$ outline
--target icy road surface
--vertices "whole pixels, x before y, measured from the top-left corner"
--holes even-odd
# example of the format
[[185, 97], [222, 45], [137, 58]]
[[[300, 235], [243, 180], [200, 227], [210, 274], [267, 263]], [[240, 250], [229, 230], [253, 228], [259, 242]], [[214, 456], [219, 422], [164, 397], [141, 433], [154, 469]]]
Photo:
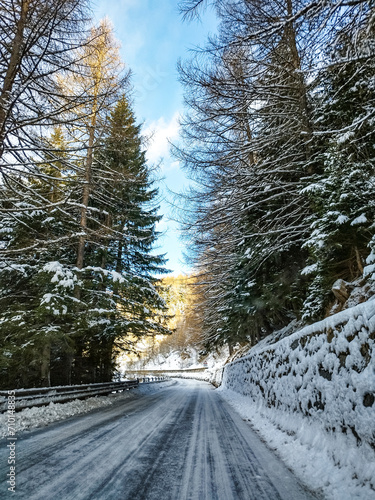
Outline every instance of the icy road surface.
[[[155, 393], [135, 397], [89, 414], [75, 417], [43, 429], [18, 436], [16, 452], [16, 494], [8, 493], [13, 499], [68, 500], [216, 500], [310, 500], [317, 497], [310, 494], [260, 440], [247, 423], [243, 421], [208, 383], [185, 380]], [[0, 498], [7, 498], [5, 478], [8, 471], [6, 441], [2, 439], [0, 453], [2, 476]]]

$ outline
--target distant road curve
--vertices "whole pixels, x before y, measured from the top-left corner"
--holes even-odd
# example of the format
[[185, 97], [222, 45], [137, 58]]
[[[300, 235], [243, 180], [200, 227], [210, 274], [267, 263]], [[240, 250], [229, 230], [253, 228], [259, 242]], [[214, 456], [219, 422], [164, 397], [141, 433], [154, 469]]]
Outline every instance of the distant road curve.
[[39, 500], [247, 500], [310, 500], [318, 498], [304, 489], [290, 472], [259, 439], [247, 423], [243, 421], [208, 383], [189, 380], [184, 380], [153, 394], [140, 396], [88, 414], [72, 418], [44, 429], [19, 435], [16, 447], [16, 494], [7, 493], [5, 479], [8, 472], [6, 440], [1, 440], [0, 459], [2, 475], [0, 498]]

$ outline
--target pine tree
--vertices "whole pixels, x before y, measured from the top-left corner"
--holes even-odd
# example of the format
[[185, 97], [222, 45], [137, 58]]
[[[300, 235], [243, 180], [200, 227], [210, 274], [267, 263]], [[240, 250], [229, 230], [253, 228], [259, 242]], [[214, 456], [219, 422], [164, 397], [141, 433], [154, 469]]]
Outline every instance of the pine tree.
[[[373, 7], [365, 1], [353, 2], [339, 8], [330, 2], [306, 2], [302, 0], [269, 1], [219, 0], [210, 3], [216, 8], [219, 19], [218, 37], [211, 38], [206, 50], [180, 69], [189, 109], [182, 123], [182, 144], [174, 150], [196, 184], [187, 197], [189, 220], [183, 220], [194, 261], [200, 268], [200, 282], [204, 290], [203, 314], [208, 342], [253, 341], [303, 315], [308, 320], [308, 310], [321, 318], [334, 280], [338, 277], [350, 280], [361, 275], [373, 232], [373, 208], [370, 194], [373, 188], [373, 70]], [[209, 2], [188, 0], [182, 3], [185, 16], [192, 17]]]
[[[31, 185], [36, 195], [40, 194], [51, 203], [37, 210], [23, 201], [24, 192], [19, 188], [25, 182], [16, 178], [14, 186], [10, 177], [4, 195], [9, 200], [2, 205], [6, 209], [11, 206], [12, 210], [6, 211], [3, 217], [2, 245], [7, 249], [7, 257], [2, 259], [0, 266], [0, 281], [1, 285], [0, 302], [0, 331], [2, 360], [6, 369], [2, 376], [2, 386], [28, 386], [51, 385], [50, 362], [55, 358], [70, 354], [72, 347], [69, 328], [68, 312], [71, 308], [68, 292], [72, 273], [63, 267], [57, 260], [68, 263], [74, 254], [74, 249], [68, 246], [48, 245], [44, 248], [38, 243], [44, 240], [64, 238], [74, 224], [69, 214], [64, 217], [64, 212], [56, 207], [59, 198], [63, 197], [64, 182], [60, 187], [56, 176], [49, 177], [50, 171], [57, 169], [55, 153], [53, 163], [49, 163], [47, 157], [45, 165], [38, 168], [47, 176], [24, 187], [27, 192]], [[51, 142], [58, 139], [61, 144], [62, 139], [58, 131]], [[54, 268], [56, 279], [51, 279], [50, 272]], [[57, 277], [61, 287], [57, 287]], [[59, 353], [51, 353], [52, 348]]]
[[375, 208], [373, 198], [375, 183], [375, 173], [374, 168], [375, 154], [373, 146], [375, 138], [371, 116], [375, 107], [374, 83], [375, 79], [374, 52], [374, 28], [371, 10], [358, 19], [359, 28], [354, 34], [345, 26], [336, 34], [334, 49], [331, 53], [330, 65], [320, 76], [321, 85], [320, 104], [316, 111], [320, 128], [319, 134], [324, 138], [324, 171], [310, 188], [310, 195], [316, 208], [315, 215], [312, 219], [310, 236], [306, 243], [311, 253], [310, 267], [312, 280], [310, 291], [304, 307], [304, 314], [306, 319], [320, 318], [334, 298], [331, 291], [332, 286], [338, 278], [350, 282], [362, 276], [366, 259], [370, 251], [369, 246], [374, 230]]
[[314, 54], [304, 51], [307, 42], [304, 36], [309, 22], [297, 15], [299, 2], [287, 0], [283, 2], [269, 2], [265, 8], [257, 2], [232, 1], [216, 3], [220, 20], [218, 39], [210, 42], [203, 64], [201, 55], [180, 71], [187, 88], [187, 99], [190, 109], [183, 122], [183, 137], [185, 145], [175, 151], [199, 187], [190, 193], [190, 220], [186, 225], [190, 240], [195, 242], [196, 261], [201, 268], [202, 284], [206, 291], [206, 329], [209, 340], [221, 342], [255, 341], [274, 329], [285, 325], [300, 312], [305, 285], [299, 273], [305, 263], [307, 252], [302, 246], [309, 231], [310, 201], [302, 189], [319, 166], [315, 153], [311, 120], [310, 98], [304, 74]]
[[142, 336], [168, 332], [159, 321], [165, 307], [164, 303], [158, 293], [156, 273], [162, 273], [165, 260], [162, 256], [153, 255], [152, 250], [158, 235], [154, 225], [160, 220], [154, 201], [158, 191], [152, 188], [152, 184], [142, 145], [139, 126], [135, 125], [134, 116], [124, 95], [118, 102], [110, 114], [106, 127], [103, 147], [94, 154], [94, 164], [100, 164], [100, 183], [93, 170], [93, 183], [96, 187], [91, 205], [102, 214], [102, 221], [105, 225], [101, 231], [96, 228], [96, 237], [86, 246], [85, 263], [81, 274], [83, 283], [80, 300], [89, 306], [83, 311], [85, 320], [80, 329], [80, 341], [84, 342], [84, 349], [87, 353], [86, 364], [95, 364], [95, 356], [104, 350], [109, 357], [102, 362], [107, 379], [110, 375], [114, 356], [119, 349], [131, 349], [137, 339]]
[[[107, 381], [112, 377], [119, 349], [133, 349], [138, 337], [168, 331], [162, 324], [165, 305], [159, 294], [155, 273], [163, 271], [164, 258], [153, 254], [153, 246], [158, 234], [154, 227], [159, 218], [155, 201], [156, 194], [145, 159], [140, 131], [124, 96], [116, 105], [120, 93], [127, 85], [127, 74], [121, 74], [117, 46], [113, 41], [110, 28], [105, 22], [94, 28], [87, 46], [81, 50], [82, 72], [69, 79], [60, 79], [59, 85], [66, 90], [67, 100], [76, 105], [65, 111], [66, 126], [54, 129], [38, 140], [39, 150], [27, 165], [36, 174], [27, 177], [14, 171], [1, 186], [1, 249], [4, 256], [0, 264], [0, 352], [1, 386], [8, 387]], [[77, 101], [74, 96], [89, 96]]]

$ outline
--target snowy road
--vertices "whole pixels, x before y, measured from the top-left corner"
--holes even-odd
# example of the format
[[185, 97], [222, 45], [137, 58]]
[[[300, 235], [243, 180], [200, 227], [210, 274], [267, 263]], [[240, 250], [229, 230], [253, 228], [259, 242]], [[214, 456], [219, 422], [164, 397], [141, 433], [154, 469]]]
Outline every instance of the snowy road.
[[[9, 494], [9, 498], [69, 500], [196, 500], [309, 500], [316, 498], [308, 493], [274, 455], [267, 449], [248, 425], [221, 398], [208, 383], [193, 381], [181, 381], [156, 393], [135, 397], [98, 411], [61, 422], [44, 429], [20, 435], [17, 442], [16, 493]], [[0, 453], [2, 477], [0, 498], [6, 498], [5, 476], [8, 471], [6, 442], [2, 439]]]

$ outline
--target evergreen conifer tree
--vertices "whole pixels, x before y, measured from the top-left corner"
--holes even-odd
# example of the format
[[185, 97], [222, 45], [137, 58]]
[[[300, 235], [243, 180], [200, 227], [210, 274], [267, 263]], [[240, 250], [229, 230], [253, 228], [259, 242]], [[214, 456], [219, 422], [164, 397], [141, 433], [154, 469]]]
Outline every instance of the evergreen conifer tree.
[[321, 84], [320, 105], [316, 110], [323, 145], [324, 171], [309, 188], [312, 203], [315, 207], [315, 213], [312, 219], [310, 236], [305, 245], [310, 249], [311, 257], [310, 265], [307, 269], [312, 279], [309, 293], [304, 306], [304, 317], [309, 320], [321, 317], [328, 305], [333, 302], [332, 286], [338, 278], [350, 282], [362, 276], [366, 260], [370, 251], [369, 245], [374, 233], [375, 206], [373, 200], [373, 194], [375, 186], [375, 161], [373, 116], [375, 107], [374, 83], [375, 79], [374, 50], [374, 28], [371, 11], [362, 21], [362, 27], [354, 34], [345, 27], [337, 33], [330, 64], [321, 76]]

